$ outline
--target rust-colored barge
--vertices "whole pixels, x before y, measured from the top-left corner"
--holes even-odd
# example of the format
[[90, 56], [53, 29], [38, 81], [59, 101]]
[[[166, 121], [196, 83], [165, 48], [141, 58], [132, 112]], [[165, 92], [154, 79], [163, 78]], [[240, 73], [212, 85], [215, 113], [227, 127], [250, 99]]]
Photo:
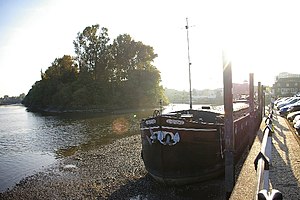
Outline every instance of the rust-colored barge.
[[[224, 134], [224, 114], [222, 111], [202, 109], [196, 110], [191, 109], [187, 110], [183, 110], [162, 114], [156, 111], [154, 116], [142, 120], [141, 125], [142, 157], [146, 169], [152, 177], [161, 182], [174, 185], [203, 181], [215, 177], [224, 173], [224, 149], [225, 145]], [[250, 117], [249, 110], [249, 105], [245, 103], [236, 103], [234, 113], [235, 160], [238, 160], [242, 154], [249, 146], [252, 140], [252, 134], [259, 126], [260, 121], [258, 116], [258, 112], [255, 111], [253, 117]]]

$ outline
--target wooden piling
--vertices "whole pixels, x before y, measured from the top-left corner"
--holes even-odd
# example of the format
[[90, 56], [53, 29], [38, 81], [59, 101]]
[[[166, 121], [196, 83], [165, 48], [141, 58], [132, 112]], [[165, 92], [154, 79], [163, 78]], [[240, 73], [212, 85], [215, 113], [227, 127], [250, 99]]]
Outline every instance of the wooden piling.
[[253, 117], [254, 109], [254, 75], [255, 74], [251, 73], [249, 75], [249, 102], [250, 112], [250, 116]]
[[250, 123], [251, 123], [250, 127], [251, 127], [248, 134], [250, 141], [250, 146], [252, 146], [252, 144], [255, 138], [254, 121], [254, 75], [255, 74], [251, 73], [249, 75], [249, 104], [250, 112], [249, 110], [250, 116]]
[[258, 82], [258, 104], [259, 116], [260, 122], [262, 119], [262, 93], [261, 82]]
[[223, 53], [223, 73], [224, 95], [224, 104], [225, 118], [224, 125], [225, 131], [224, 135], [225, 141], [225, 189], [227, 200], [230, 196], [232, 192], [235, 182], [235, 177], [234, 179], [235, 174], [234, 161], [234, 144], [233, 121], [233, 105], [232, 82], [232, 77], [231, 62], [227, 61]]

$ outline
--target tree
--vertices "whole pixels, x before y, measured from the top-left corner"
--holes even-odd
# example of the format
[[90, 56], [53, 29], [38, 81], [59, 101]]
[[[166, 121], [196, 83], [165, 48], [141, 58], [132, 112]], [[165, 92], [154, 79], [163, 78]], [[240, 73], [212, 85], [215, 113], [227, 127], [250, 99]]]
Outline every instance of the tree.
[[78, 75], [78, 67], [74, 60], [71, 56], [67, 55], [65, 55], [61, 58], [56, 58], [52, 64], [46, 71], [43, 75], [42, 73], [42, 79], [49, 80], [58, 81], [62, 83], [72, 82], [76, 80]]
[[70, 96], [72, 92], [72, 88], [68, 86], [68, 85], [77, 80], [78, 74], [78, 67], [73, 58], [69, 55], [65, 55], [61, 58], [56, 58], [44, 73], [41, 73], [42, 77], [42, 80], [36, 82], [23, 100], [23, 104], [34, 109], [41, 109], [46, 107], [53, 106], [57, 107], [64, 106], [71, 102], [71, 98], [68, 99], [66, 96]]
[[133, 105], [139, 105], [140, 107], [145, 106], [149, 107], [151, 106], [158, 105], [159, 100], [162, 99], [165, 101], [166, 99], [163, 94], [163, 89], [160, 85], [161, 78], [160, 73], [154, 66], [150, 67], [152, 68], [131, 70], [129, 74], [128, 84], [127, 87], [131, 89], [132, 92], [128, 93], [128, 97]]
[[[157, 56], [154, 52], [153, 47], [146, 45], [139, 41], [137, 42], [132, 39], [130, 35], [126, 34], [118, 36], [110, 47], [110, 52], [111, 58], [109, 64], [110, 78], [113, 88], [114, 99], [116, 100], [120, 99], [116, 97], [123, 97], [122, 100], [125, 104], [133, 106], [136, 105], [147, 105], [149, 106], [157, 103], [162, 94], [163, 89], [159, 86], [161, 80], [160, 76], [160, 72], [151, 64]], [[132, 91], [129, 94], [128, 91]]]
[[97, 24], [95, 25], [89, 26], [84, 29], [82, 33], [79, 32], [77, 35], [76, 40], [73, 41], [75, 52], [77, 56], [76, 58], [79, 64], [79, 69], [81, 73], [85, 73], [89, 72], [90, 75], [92, 75], [93, 79], [97, 80], [104, 81], [105, 77], [105, 73], [108, 61], [107, 57], [108, 53], [107, 49], [109, 40], [108, 33], [108, 29], [103, 27], [100, 30], [100, 26]]
[[3, 95], [5, 96], [2, 98], [0, 98], [0, 105], [18, 104], [21, 103], [25, 96], [25, 94], [23, 93], [18, 96], [13, 96], [11, 97], [7, 95]]
[[142, 69], [146, 69], [153, 66], [150, 65], [158, 55], [154, 53], [154, 49], [150, 46], [145, 45], [141, 42], [136, 42], [132, 39], [130, 35], [126, 34], [118, 36], [113, 42], [110, 48], [111, 58], [110, 66], [109, 70], [111, 71], [111, 80], [118, 82], [128, 80], [128, 74], [133, 70]]
[[103, 109], [108, 108], [112, 109], [124, 108], [149, 107], [157, 104], [160, 98], [164, 98], [163, 89], [160, 85], [161, 78], [159, 70], [152, 64], [157, 55], [154, 51], [153, 47], [146, 45], [139, 41], [134, 41], [129, 34], [120, 35], [114, 40], [112, 44], [109, 44], [108, 30], [104, 27], [100, 29], [100, 25], [93, 25], [85, 28], [83, 31], [78, 33], [76, 38], [73, 42], [76, 54], [76, 58], [66, 55], [61, 58], [56, 58], [44, 73], [41, 70], [41, 80], [35, 83], [24, 99], [23, 103], [30, 107], [44, 110], [45, 108], [58, 109], [81, 109], [98, 108]]

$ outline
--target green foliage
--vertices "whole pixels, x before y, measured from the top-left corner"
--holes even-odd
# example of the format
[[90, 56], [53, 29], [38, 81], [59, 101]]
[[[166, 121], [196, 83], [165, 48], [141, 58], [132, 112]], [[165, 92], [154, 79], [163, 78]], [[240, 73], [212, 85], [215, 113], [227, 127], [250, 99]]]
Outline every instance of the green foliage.
[[52, 64], [46, 71], [43, 75], [42, 73], [42, 79], [54, 81], [57, 81], [61, 83], [65, 83], [72, 82], [76, 80], [78, 75], [78, 67], [76, 63], [74, 61], [71, 56], [67, 55], [65, 55], [61, 58], [56, 58]]
[[95, 80], [105, 81], [105, 74], [108, 62], [108, 49], [109, 45], [108, 44], [109, 40], [108, 33], [108, 29], [103, 27], [99, 31], [100, 25], [94, 25], [85, 28], [82, 33], [78, 32], [76, 40], [73, 41], [75, 52], [77, 56], [76, 58], [79, 64], [80, 72], [89, 72]]
[[55, 59], [51, 65], [45, 72], [41, 72], [42, 80], [36, 82], [23, 100], [23, 104], [33, 109], [54, 109], [58, 110], [87, 109], [95, 108], [106, 109], [132, 108], [157, 106], [160, 98], [167, 102], [163, 89], [160, 85], [161, 79], [159, 70], [151, 64], [157, 56], [151, 46], [145, 45], [141, 41], [136, 42], [127, 34], [120, 35], [109, 44], [108, 30], [97, 25], [93, 25], [85, 28], [82, 33], [78, 33], [76, 38], [73, 42], [76, 55], [75, 59], [65, 54], [62, 58]]
[[20, 104], [24, 98], [25, 96], [25, 94], [23, 93], [18, 96], [14, 96], [10, 97], [7, 95], [6, 95], [2, 98], [0, 98], [0, 105], [4, 105], [15, 104]]

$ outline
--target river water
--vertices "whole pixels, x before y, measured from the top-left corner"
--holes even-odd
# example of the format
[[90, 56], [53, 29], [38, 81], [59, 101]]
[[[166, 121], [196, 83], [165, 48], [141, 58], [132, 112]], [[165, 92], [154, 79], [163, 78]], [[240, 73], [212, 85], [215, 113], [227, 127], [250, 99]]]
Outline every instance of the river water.
[[7, 106], [0, 106], [0, 193], [11, 188], [23, 178], [43, 170], [63, 157], [74, 154], [78, 149], [85, 150], [96, 148], [102, 145], [107, 144], [119, 138], [135, 134], [139, 134], [139, 122], [142, 118], [150, 115], [153, 111], [146, 111], [133, 113], [105, 115], [103, 114], [79, 114], [52, 116], [39, 114], [26, 111], [25, 107], [21, 105], [11, 105]]
[[[117, 139], [135, 134], [139, 134], [139, 123], [141, 119], [152, 115], [153, 110], [127, 113], [128, 114], [102, 114], [96, 113], [82, 114], [44, 115], [37, 113], [28, 112], [24, 106], [20, 105], [10, 105], [6, 106], [0, 106], [0, 192], [10, 189], [23, 178], [34, 174], [45, 169], [56, 162], [57, 160], [73, 154], [78, 150], [87, 150], [97, 148], [102, 145], [108, 144]], [[163, 113], [184, 109], [189, 109], [189, 104], [172, 104], [164, 108]], [[194, 105], [195, 110], [202, 105]]]

